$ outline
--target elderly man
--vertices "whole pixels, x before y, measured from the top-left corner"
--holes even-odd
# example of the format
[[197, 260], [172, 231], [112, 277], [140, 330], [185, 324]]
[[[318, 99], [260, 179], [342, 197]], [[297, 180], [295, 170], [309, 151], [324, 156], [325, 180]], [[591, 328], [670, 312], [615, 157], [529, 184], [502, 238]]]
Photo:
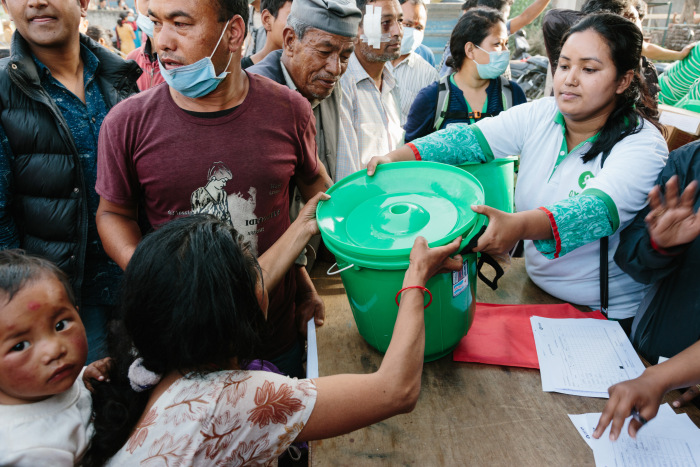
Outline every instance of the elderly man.
[[[267, 250], [290, 225], [289, 210], [290, 184], [294, 182], [306, 200], [332, 184], [316, 154], [314, 118], [308, 101], [299, 94], [266, 78], [242, 71], [240, 66], [248, 9], [243, 0], [150, 0], [149, 13], [155, 24], [153, 40], [166, 84], [144, 92], [116, 107], [106, 119], [100, 141], [96, 190], [101, 197], [97, 223], [106, 251], [122, 268], [126, 267], [142, 236], [137, 223], [139, 206], [143, 206], [146, 217], [155, 228], [177, 217], [197, 213], [207, 213], [233, 225], [259, 255]], [[270, 291], [270, 302], [267, 319], [270, 333], [265, 342], [262, 357], [275, 363], [286, 375], [303, 376], [301, 343], [295, 323], [295, 297], [308, 295], [297, 291], [299, 287], [315, 292], [304, 267], [289, 271], [275, 290]]]
[[335, 179], [337, 181], [364, 168], [373, 156], [390, 152], [401, 144], [403, 137], [401, 125], [400, 94], [394, 75], [384, 64], [399, 57], [403, 30], [402, 25], [403, 13], [398, 0], [357, 0], [357, 6], [364, 15], [355, 42], [355, 52], [351, 55], [346, 72], [341, 79], [343, 94], [341, 109], [341, 124], [342, 128], [338, 145]]
[[401, 124], [404, 125], [413, 102], [420, 91], [425, 87], [440, 79], [436, 69], [416, 52], [417, 48], [421, 44], [427, 22], [427, 10], [423, 0], [401, 0], [401, 6], [403, 13], [403, 19], [404, 33], [401, 45], [401, 56], [386, 65], [392, 72], [399, 86], [401, 101]]
[[338, 136], [340, 125], [340, 107], [342, 93], [339, 81], [346, 69], [354, 48], [354, 42], [361, 17], [360, 11], [353, 3], [336, 0], [294, 0], [283, 35], [284, 50], [274, 51], [258, 64], [247, 70], [262, 75], [299, 92], [311, 103], [316, 121], [316, 139], [319, 158], [330, 175], [335, 174]]
[[125, 61], [78, 32], [81, 19], [87, 15], [88, 0], [1, 0], [17, 28], [12, 41], [11, 56], [0, 61], [0, 248], [21, 248], [55, 262], [70, 278], [79, 303], [80, 315], [87, 331], [90, 361], [106, 356], [107, 323], [116, 297], [121, 271], [109, 258], [103, 249], [94, 221], [100, 200], [95, 191], [98, 137], [103, 120], [111, 107], [137, 90], [136, 81], [142, 72], [135, 63]]

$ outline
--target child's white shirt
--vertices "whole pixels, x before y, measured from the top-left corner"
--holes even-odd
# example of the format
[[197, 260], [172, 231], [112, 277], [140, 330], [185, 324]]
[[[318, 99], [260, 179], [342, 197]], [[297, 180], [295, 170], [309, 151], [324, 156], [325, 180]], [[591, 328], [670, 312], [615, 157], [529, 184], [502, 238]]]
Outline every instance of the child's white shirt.
[[91, 394], [84, 385], [81, 373], [69, 390], [39, 402], [17, 405], [0, 405], [0, 466], [8, 465], [21, 467], [72, 466], [82, 457], [93, 433], [93, 428], [90, 422], [92, 407]]

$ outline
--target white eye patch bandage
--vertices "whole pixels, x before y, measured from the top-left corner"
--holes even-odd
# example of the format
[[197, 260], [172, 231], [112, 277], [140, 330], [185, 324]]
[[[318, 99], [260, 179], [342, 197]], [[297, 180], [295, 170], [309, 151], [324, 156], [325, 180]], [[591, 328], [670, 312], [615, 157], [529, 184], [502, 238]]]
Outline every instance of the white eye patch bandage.
[[391, 39], [391, 35], [387, 33], [382, 35], [381, 30], [381, 26], [382, 8], [371, 5], [366, 5], [366, 12], [363, 19], [363, 26], [364, 34], [359, 38], [375, 49], [381, 48], [381, 42], [387, 42]]

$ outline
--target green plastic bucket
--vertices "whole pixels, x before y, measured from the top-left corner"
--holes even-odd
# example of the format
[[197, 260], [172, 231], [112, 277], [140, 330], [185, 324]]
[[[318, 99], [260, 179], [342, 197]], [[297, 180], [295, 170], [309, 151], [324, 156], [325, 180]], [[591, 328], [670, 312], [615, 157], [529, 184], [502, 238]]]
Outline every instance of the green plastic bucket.
[[[382, 270], [355, 266], [339, 253], [334, 252], [353, 315], [360, 335], [374, 348], [383, 353], [388, 349], [399, 309], [395, 303], [395, 296], [402, 286], [405, 270]], [[476, 254], [466, 255], [461, 278], [457, 279], [451, 274], [440, 274], [430, 279], [426, 285], [433, 295], [433, 302], [425, 311], [425, 345], [424, 360], [428, 362], [438, 359], [450, 353], [467, 333], [473, 321], [476, 298]], [[453, 297], [453, 289], [458, 293]]]
[[[485, 218], [471, 211], [470, 205], [484, 203], [483, 189], [474, 176], [456, 167], [430, 162], [402, 162], [379, 166], [374, 177], [367, 177], [364, 170], [343, 179], [329, 189], [330, 200], [320, 202], [317, 211], [318, 222], [325, 245], [337, 258], [337, 271], [328, 274], [340, 273], [359, 333], [375, 349], [384, 353], [389, 345], [398, 311], [394, 298], [402, 286], [411, 248], [417, 235], [425, 237], [431, 247], [447, 244], [459, 235], [463, 236], [462, 249], [482, 228]], [[450, 353], [466, 334], [472, 322], [476, 298], [476, 254], [464, 255], [463, 269], [459, 272], [440, 274], [430, 279], [426, 285], [433, 295], [433, 302], [425, 312], [425, 361], [432, 361]]]
[[485, 204], [496, 209], [512, 214], [514, 207], [514, 185], [515, 165], [518, 160], [516, 156], [496, 159], [487, 163], [468, 163], [457, 166], [471, 174], [481, 183], [484, 190], [485, 200]]

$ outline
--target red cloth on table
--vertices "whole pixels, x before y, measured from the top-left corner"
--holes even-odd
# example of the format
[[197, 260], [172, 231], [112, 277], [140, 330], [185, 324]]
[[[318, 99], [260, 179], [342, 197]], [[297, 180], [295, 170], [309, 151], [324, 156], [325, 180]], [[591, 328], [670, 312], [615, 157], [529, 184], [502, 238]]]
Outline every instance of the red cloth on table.
[[460, 342], [453, 353], [453, 361], [460, 361], [540, 369], [530, 320], [532, 316], [551, 318], [583, 318], [606, 319], [599, 311], [583, 312], [569, 304], [529, 305], [505, 305], [477, 303], [473, 324], [467, 334]]

